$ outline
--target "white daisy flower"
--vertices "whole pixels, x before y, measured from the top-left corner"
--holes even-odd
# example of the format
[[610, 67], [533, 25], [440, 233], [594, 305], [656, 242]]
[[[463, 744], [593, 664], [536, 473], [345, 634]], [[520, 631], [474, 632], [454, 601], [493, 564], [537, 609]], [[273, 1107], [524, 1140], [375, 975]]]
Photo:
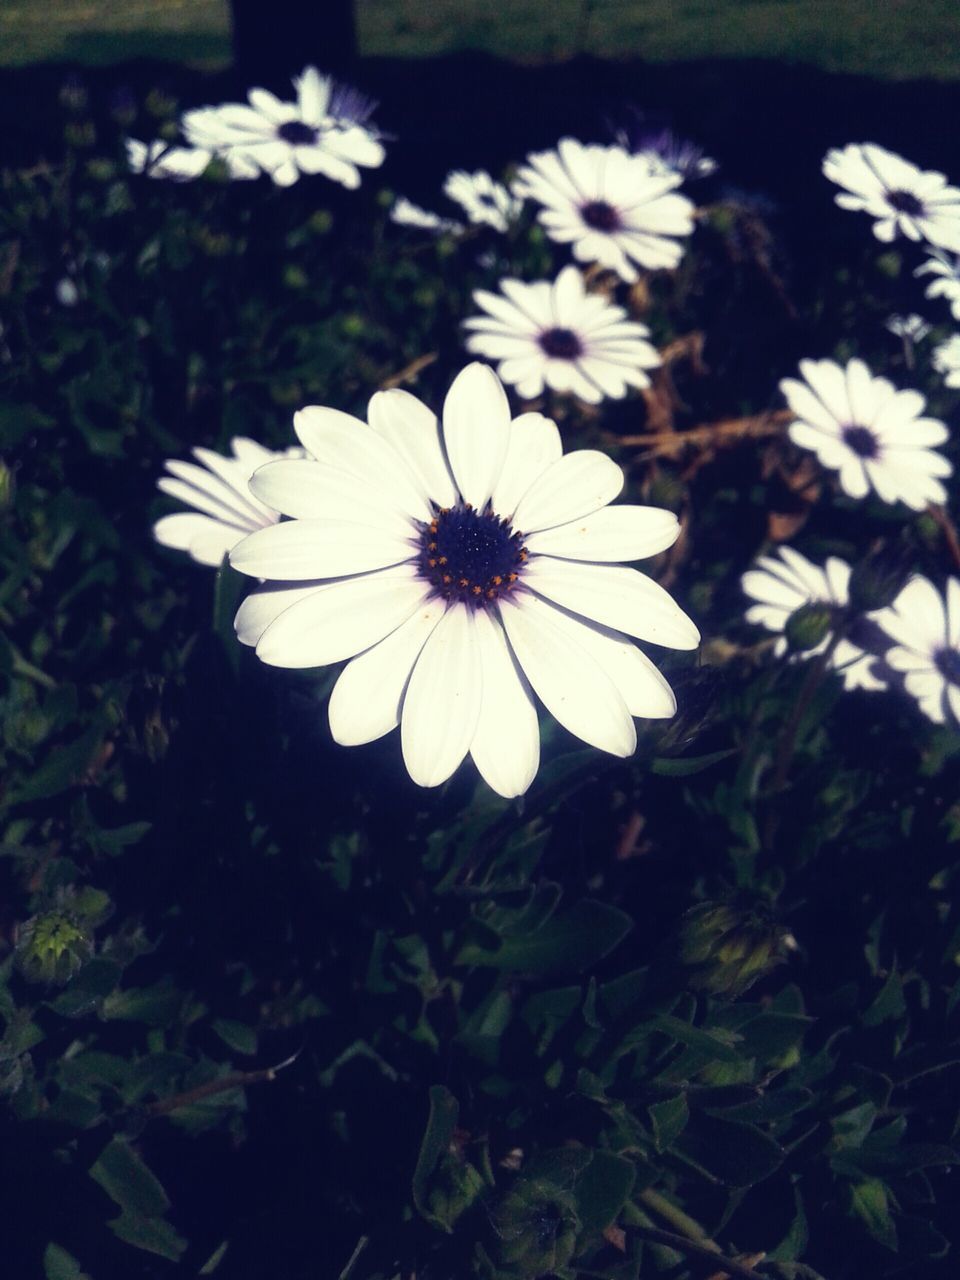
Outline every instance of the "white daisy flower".
[[504, 389], [491, 368], [473, 363], [457, 376], [446, 397], [441, 420], [405, 390], [378, 391], [369, 402], [369, 425], [334, 409], [308, 406], [295, 416], [295, 429], [310, 459], [274, 462], [255, 473], [251, 486], [260, 501], [292, 518], [250, 535], [230, 553], [234, 568], [272, 584], [246, 598], [236, 617], [237, 636], [270, 665], [307, 669], [350, 659], [330, 695], [329, 718], [333, 738], [344, 746], [371, 742], [400, 725], [403, 757], [411, 778], [421, 786], [437, 786], [451, 776], [468, 753], [491, 788], [507, 797], [523, 794], [539, 769], [539, 731], [533, 693], [567, 730], [600, 749], [625, 758], [636, 748], [634, 717], [671, 717], [676, 707], [670, 686], [630, 637], [682, 650], [697, 647], [698, 630], [663, 588], [640, 572], [615, 562], [650, 557], [674, 543], [678, 520], [664, 509], [610, 504], [625, 483], [621, 469], [599, 451], [578, 451], [564, 457], [556, 424], [535, 412], [512, 419]]
[[645, 371], [660, 364], [659, 353], [650, 342], [646, 326], [628, 319], [625, 309], [611, 304], [602, 296], [588, 293], [581, 272], [574, 266], [565, 267], [554, 282], [525, 283], [514, 279], [501, 280], [499, 295], [476, 289], [473, 300], [488, 314], [465, 320], [465, 327], [474, 331], [466, 341], [467, 350], [498, 361], [498, 374], [506, 382], [516, 386], [519, 394], [528, 400], [542, 394], [545, 384], [560, 392], [569, 392], [589, 403], [598, 403], [604, 396], [621, 398], [629, 386], [644, 388], [650, 381]]
[[205, 171], [212, 158], [212, 151], [201, 148], [176, 147], [158, 139], [148, 144], [132, 138], [126, 138], [125, 143], [127, 162], [131, 172], [143, 174], [153, 178], [163, 178], [184, 181], [197, 178]]
[[881, 626], [894, 645], [884, 656], [891, 668], [903, 673], [907, 692], [916, 699], [922, 712], [935, 723], [960, 725], [960, 580], [953, 578], [948, 581], [944, 597], [927, 578], [919, 576], [910, 581], [881, 620]]
[[579, 261], [596, 262], [617, 272], [625, 281], [634, 282], [639, 277], [633, 263], [647, 269], [676, 268], [684, 250], [677, 238], [693, 231], [693, 204], [674, 190], [683, 182], [681, 176], [644, 156], [630, 155], [620, 146], [585, 145], [565, 137], [554, 151], [530, 154], [513, 187], [515, 194], [530, 198], [545, 206], [538, 216], [551, 239], [572, 245], [573, 254]]
[[[850, 565], [836, 557], [828, 558], [823, 568], [815, 565], [794, 549], [784, 546], [774, 555], [760, 557], [753, 568], [742, 576], [741, 583], [744, 594], [758, 602], [747, 609], [745, 616], [747, 622], [762, 626], [779, 636], [774, 648], [775, 655], [782, 656], [788, 651], [788, 642], [784, 633], [788, 620], [798, 609], [810, 604], [823, 604], [840, 612], [849, 604]], [[877, 659], [847, 638], [838, 641], [830, 661], [830, 667], [840, 675], [847, 690], [859, 689], [874, 691], [886, 688], [885, 681], [872, 670]], [[823, 652], [830, 642], [829, 633], [819, 645], [796, 655], [799, 659], [808, 659]], [[871, 621], [879, 621], [882, 611], [865, 615]]]
[[918, 314], [912, 313], [908, 315], [893, 314], [886, 320], [885, 327], [892, 335], [905, 339], [912, 343], [919, 343], [931, 333], [932, 326]]
[[935, 370], [943, 376], [945, 385], [951, 388], [960, 388], [960, 334], [953, 334], [933, 350], [931, 361]]
[[926, 298], [943, 297], [948, 301], [954, 318], [960, 321], [960, 258], [950, 258], [946, 255], [934, 252], [914, 273], [915, 276], [930, 275], [937, 277], [928, 284], [925, 293]]
[[458, 232], [464, 229], [461, 224], [453, 220], [446, 219], [413, 203], [405, 197], [400, 196], [395, 199], [389, 213], [389, 219], [396, 224], [438, 232]]
[[278, 186], [291, 186], [301, 174], [321, 174], [353, 190], [360, 184], [359, 166], [378, 167], [384, 159], [384, 149], [373, 130], [365, 124], [372, 105], [354, 92], [342, 88], [310, 66], [294, 82], [297, 102], [284, 102], [264, 88], [252, 88], [248, 94], [249, 104], [228, 104], [185, 112], [181, 123], [187, 140], [195, 146], [207, 148], [224, 157], [235, 177], [247, 177], [266, 172]]
[[161, 545], [186, 552], [199, 564], [218, 566], [227, 552], [252, 531], [277, 523], [280, 514], [266, 505], [250, 492], [249, 481], [254, 472], [267, 462], [291, 456], [302, 456], [299, 449], [276, 453], [250, 439], [238, 436], [231, 441], [232, 457], [225, 457], [204, 447], [191, 450], [200, 465], [175, 459], [165, 462], [167, 473], [157, 483], [161, 491], [195, 510], [163, 516], [153, 527], [153, 535]]
[[503, 185], [495, 181], [487, 171], [479, 170], [472, 173], [462, 170], [456, 170], [449, 173], [444, 183], [443, 190], [448, 197], [461, 206], [471, 223], [488, 225], [503, 234], [518, 217], [522, 207], [522, 200], [513, 197]]
[[873, 143], [863, 143], [829, 150], [822, 165], [824, 176], [847, 190], [834, 198], [840, 208], [866, 212], [876, 220], [873, 229], [876, 237], [886, 243], [892, 242], [898, 233], [913, 241], [924, 241], [941, 248], [960, 250], [960, 189], [949, 186], [945, 175], [932, 171], [923, 171], [901, 157]]
[[887, 504], [900, 500], [914, 510], [921, 510], [929, 503], [942, 503], [947, 497], [940, 480], [951, 474], [951, 464], [931, 447], [944, 443], [949, 433], [942, 422], [921, 416], [925, 403], [924, 397], [914, 390], [897, 390], [887, 379], [872, 376], [864, 362], [854, 358], [844, 368], [829, 360], [804, 360], [799, 363], [805, 382], [786, 378], [779, 385], [797, 419], [788, 430], [795, 444], [815, 452], [822, 465], [838, 471], [841, 488], [853, 498], [863, 498], [871, 489]]

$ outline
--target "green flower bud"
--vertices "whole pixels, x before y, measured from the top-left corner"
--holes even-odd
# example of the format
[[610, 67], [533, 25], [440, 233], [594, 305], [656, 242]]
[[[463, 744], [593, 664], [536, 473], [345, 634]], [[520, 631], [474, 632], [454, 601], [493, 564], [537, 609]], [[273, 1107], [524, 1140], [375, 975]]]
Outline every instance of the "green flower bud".
[[811, 602], [801, 606], [790, 615], [785, 625], [784, 631], [790, 650], [800, 652], [816, 649], [828, 636], [833, 626], [833, 609], [829, 605], [818, 602]]
[[20, 928], [16, 948], [16, 963], [20, 971], [28, 981], [62, 985], [75, 975], [92, 956], [94, 948], [92, 929], [73, 914], [60, 910], [52, 910], [33, 917]]
[[744, 910], [728, 903], [703, 903], [687, 911], [681, 923], [678, 941], [678, 952], [681, 963], [689, 970], [688, 981], [691, 988], [717, 995], [739, 996], [785, 958], [787, 933], [761, 910]]
[[550, 1274], [565, 1267], [574, 1255], [580, 1223], [576, 1213], [574, 1199], [569, 1193], [548, 1182], [532, 1178], [520, 1180], [502, 1199], [492, 1214], [493, 1226], [499, 1237], [501, 1261], [515, 1269], [520, 1276], [535, 1278]]
[[880, 547], [872, 551], [852, 569], [849, 585], [849, 597], [851, 605], [858, 611], [869, 612], [890, 606], [906, 584], [911, 574], [913, 557], [911, 549], [902, 545]]

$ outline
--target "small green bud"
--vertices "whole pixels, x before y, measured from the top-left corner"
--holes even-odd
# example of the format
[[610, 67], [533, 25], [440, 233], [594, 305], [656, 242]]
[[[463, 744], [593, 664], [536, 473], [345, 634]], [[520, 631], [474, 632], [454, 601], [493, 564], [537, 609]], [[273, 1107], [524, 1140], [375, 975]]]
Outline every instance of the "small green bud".
[[520, 1180], [502, 1199], [492, 1214], [492, 1224], [499, 1237], [501, 1261], [514, 1268], [520, 1276], [534, 1278], [554, 1273], [566, 1266], [574, 1255], [580, 1224], [573, 1197], [567, 1192], [546, 1181], [532, 1178]]
[[911, 575], [913, 555], [910, 549], [902, 545], [880, 547], [873, 550], [852, 569], [849, 585], [849, 597], [851, 605], [860, 612], [870, 612], [891, 606]]
[[26, 980], [51, 985], [62, 985], [75, 975], [93, 955], [94, 945], [91, 928], [71, 913], [60, 910], [52, 910], [33, 917], [20, 928], [16, 948], [16, 964]]
[[332, 215], [329, 211], [320, 209], [314, 212], [311, 216], [307, 224], [312, 233], [319, 235], [323, 235], [328, 233], [332, 229], [334, 220]]
[[284, 268], [283, 275], [283, 282], [286, 287], [290, 289], [299, 291], [307, 288], [309, 284], [309, 278], [306, 272], [300, 267], [294, 264], [289, 264]]
[[826, 639], [833, 627], [834, 618], [831, 606], [818, 602], [811, 602], [801, 606], [790, 615], [785, 625], [784, 632], [790, 649], [796, 653], [815, 649]]
[[145, 107], [148, 113], [158, 119], [172, 117], [177, 109], [177, 102], [176, 98], [160, 89], [154, 89], [146, 96]]
[[680, 961], [690, 971], [688, 981], [691, 988], [717, 995], [739, 996], [761, 977], [784, 960], [787, 947], [787, 933], [762, 910], [745, 910], [728, 903], [703, 903], [687, 911], [681, 923], [677, 948]]

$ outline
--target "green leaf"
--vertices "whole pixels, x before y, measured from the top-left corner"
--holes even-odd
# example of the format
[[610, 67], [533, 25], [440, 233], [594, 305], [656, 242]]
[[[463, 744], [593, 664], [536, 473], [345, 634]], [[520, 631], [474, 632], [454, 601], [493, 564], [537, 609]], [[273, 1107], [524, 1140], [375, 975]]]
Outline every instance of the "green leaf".
[[679, 1018], [666, 1014], [658, 1014], [649, 1020], [648, 1026], [687, 1046], [704, 1054], [709, 1060], [737, 1064], [743, 1063], [742, 1055], [730, 1043], [714, 1033], [695, 1027]]
[[455, 959], [459, 965], [490, 967], [509, 971], [542, 974], [582, 972], [611, 952], [633, 927], [630, 917], [616, 908], [591, 899], [584, 899], [566, 911], [552, 917], [541, 927], [533, 932], [518, 936], [502, 937], [498, 949], [486, 950], [472, 943], [466, 944]]
[[635, 1170], [631, 1161], [607, 1151], [596, 1150], [589, 1164], [577, 1180], [575, 1190], [577, 1213], [583, 1228], [586, 1232], [599, 1234], [614, 1222], [632, 1192], [635, 1179]]
[[861, 1017], [863, 1025], [869, 1027], [878, 1026], [886, 1021], [898, 1018], [906, 1012], [906, 1004], [900, 975], [894, 970], [889, 975], [882, 989]]
[[90, 1280], [89, 1276], [83, 1271], [80, 1264], [73, 1256], [60, 1246], [54, 1243], [49, 1243], [44, 1253], [43, 1261], [45, 1280]]
[[421, 1144], [412, 1181], [412, 1192], [414, 1204], [423, 1217], [433, 1225], [448, 1233], [452, 1232], [452, 1226], [443, 1215], [437, 1213], [428, 1196], [431, 1179], [445, 1155], [449, 1152], [459, 1113], [458, 1101], [445, 1087], [437, 1085], [430, 1088], [429, 1096], [430, 1106], [426, 1129]]
[[115, 1137], [106, 1147], [90, 1170], [90, 1175], [122, 1210], [149, 1217], [160, 1217], [169, 1207], [169, 1201], [159, 1181], [123, 1139]]
[[891, 1251], [897, 1251], [897, 1235], [896, 1228], [889, 1210], [886, 1187], [879, 1179], [870, 1179], [853, 1185], [848, 1188], [849, 1210], [854, 1216], [859, 1219], [872, 1237]]
[[688, 1126], [674, 1148], [685, 1155], [720, 1181], [731, 1187], [749, 1187], [767, 1178], [778, 1169], [784, 1158], [784, 1152], [774, 1139], [753, 1125], [698, 1113], [696, 1123]]
[[738, 748], [728, 748], [700, 756], [679, 758], [665, 757], [655, 758], [650, 764], [651, 771], [659, 776], [672, 777], [685, 777], [692, 776], [737, 753]]
[[211, 1255], [199, 1270], [198, 1276], [206, 1276], [212, 1274], [223, 1260], [229, 1247], [229, 1240], [224, 1240]]
[[255, 1030], [243, 1023], [229, 1019], [218, 1018], [212, 1021], [212, 1028], [228, 1046], [238, 1053], [245, 1055], [252, 1055], [257, 1053], [258, 1047], [258, 1036]]
[[110, 1221], [108, 1225], [118, 1238], [135, 1247], [174, 1262], [178, 1261], [187, 1247], [187, 1241], [180, 1236], [171, 1225], [161, 1218], [147, 1217], [134, 1213], [125, 1212], [118, 1218]]
[[661, 1153], [669, 1149], [685, 1127], [689, 1118], [689, 1110], [685, 1096], [681, 1093], [674, 1098], [650, 1105], [648, 1109], [652, 1122], [656, 1147]]

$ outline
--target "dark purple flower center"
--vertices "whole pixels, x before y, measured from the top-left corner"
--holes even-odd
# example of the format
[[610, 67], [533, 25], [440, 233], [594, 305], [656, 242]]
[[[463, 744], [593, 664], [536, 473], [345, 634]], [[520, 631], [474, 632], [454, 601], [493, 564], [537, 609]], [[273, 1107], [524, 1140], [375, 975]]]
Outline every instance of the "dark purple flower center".
[[960, 686], [960, 650], [950, 647], [944, 647], [936, 651], [934, 659], [937, 668], [940, 673], [948, 682]]
[[567, 328], [555, 327], [542, 332], [539, 337], [539, 344], [546, 355], [553, 358], [571, 360], [575, 359], [582, 354], [583, 348], [580, 338], [575, 332]]
[[468, 504], [439, 510], [430, 523], [422, 525], [421, 548], [418, 559], [420, 574], [442, 598], [452, 602], [458, 601], [474, 606], [489, 605], [516, 585], [528, 556], [518, 533], [514, 532], [509, 522], [487, 510], [481, 513]]
[[623, 225], [619, 212], [607, 202], [598, 200], [587, 203], [581, 207], [581, 215], [587, 226], [601, 231], [610, 232], [617, 230]]
[[276, 129], [277, 137], [293, 146], [304, 145], [311, 145], [317, 141], [317, 130], [301, 121], [295, 121], [284, 122]]
[[848, 425], [843, 428], [842, 436], [844, 441], [853, 452], [863, 459], [873, 459], [879, 456], [880, 451], [876, 437], [870, 429], [862, 426]]
[[895, 190], [886, 192], [887, 202], [898, 212], [914, 217], [921, 216], [924, 212], [923, 203], [913, 193], [903, 190]]

